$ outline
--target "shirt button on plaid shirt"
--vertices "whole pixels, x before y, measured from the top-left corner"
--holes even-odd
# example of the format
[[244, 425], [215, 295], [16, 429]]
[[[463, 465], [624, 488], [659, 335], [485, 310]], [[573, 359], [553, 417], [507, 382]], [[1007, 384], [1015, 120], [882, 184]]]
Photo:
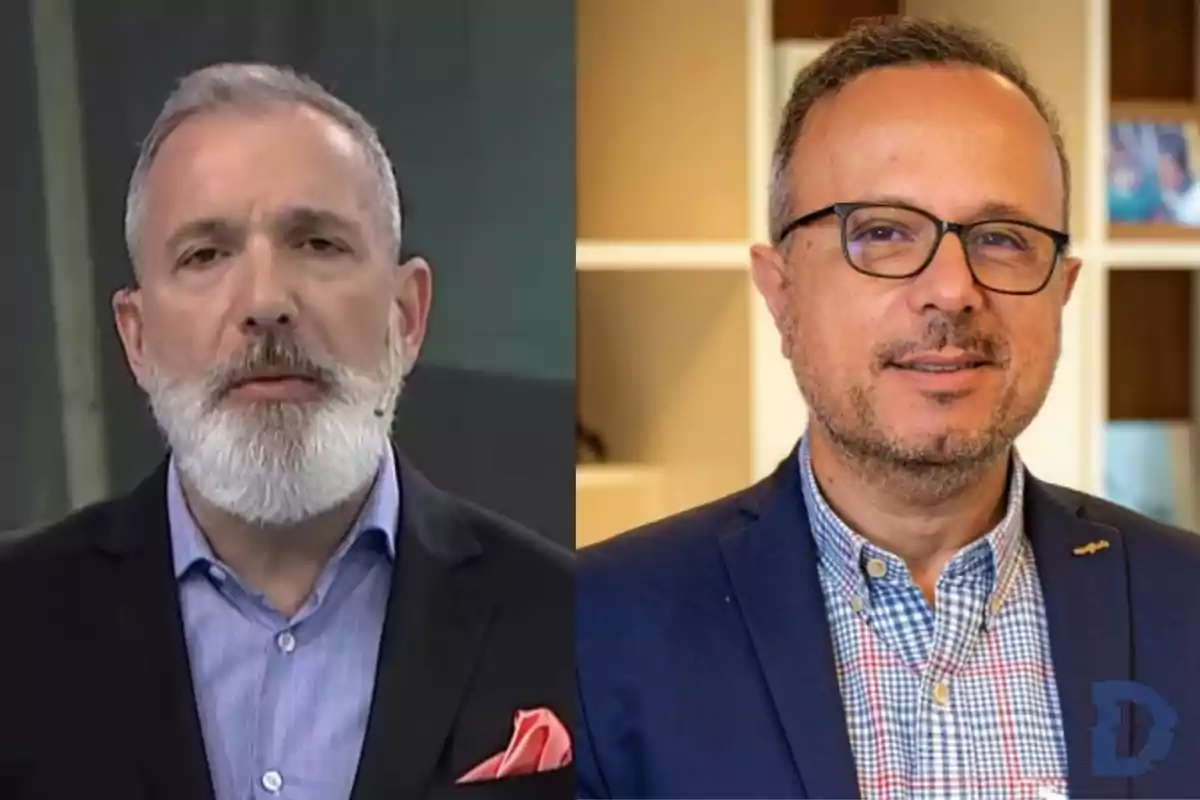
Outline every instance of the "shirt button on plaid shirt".
[[924, 800], [1040, 800], [1049, 792], [1066, 797], [1067, 758], [1042, 597], [1031, 550], [1022, 530], [1023, 466], [1014, 459], [1007, 514], [995, 530], [962, 550], [945, 569], [936, 587], [936, 610], [932, 610], [900, 559], [867, 543], [840, 520], [824, 500], [813, 477], [805, 442], [799, 450], [806, 505], [819, 556], [819, 571], [826, 602], [851, 746], [856, 760], [860, 789], [865, 798], [910, 798]]

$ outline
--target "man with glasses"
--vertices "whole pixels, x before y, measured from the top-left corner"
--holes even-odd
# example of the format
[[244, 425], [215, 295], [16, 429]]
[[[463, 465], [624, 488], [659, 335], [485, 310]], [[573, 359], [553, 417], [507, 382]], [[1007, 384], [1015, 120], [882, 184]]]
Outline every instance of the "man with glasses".
[[1041, 482], [1024, 467], [1013, 443], [1044, 405], [1059, 354], [1062, 316], [1082, 266], [1069, 250], [1069, 169], [1054, 115], [1011, 54], [981, 34], [961, 27], [909, 19], [861, 25], [798, 76], [778, 135], [771, 192], [773, 242], [753, 248], [753, 278], [775, 321], [811, 418], [808, 432], [774, 474], [750, 489], [583, 551], [578, 575], [579, 793], [587, 797], [903, 797], [936, 798], [1181, 797], [1200, 794], [1200, 698], [1192, 666], [1200, 661], [1200, 539], [1089, 496]]

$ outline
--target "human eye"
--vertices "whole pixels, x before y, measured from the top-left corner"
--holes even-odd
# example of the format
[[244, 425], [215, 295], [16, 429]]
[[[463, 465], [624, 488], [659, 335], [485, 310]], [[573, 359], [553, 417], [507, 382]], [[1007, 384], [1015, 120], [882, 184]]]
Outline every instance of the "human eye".
[[1031, 248], [1030, 235], [1017, 226], [989, 226], [975, 231], [973, 238], [974, 246], [990, 251], [1025, 252]]
[[185, 268], [201, 268], [214, 264], [226, 255], [222, 249], [212, 245], [203, 245], [186, 249], [177, 260], [177, 266]]
[[308, 235], [297, 238], [297, 249], [310, 254], [324, 257], [340, 255], [350, 252], [350, 248], [338, 239], [320, 235]]
[[916, 237], [912, 227], [896, 220], [879, 218], [856, 221], [850, 233], [850, 237], [852, 241], [864, 244], [899, 244], [913, 241]]

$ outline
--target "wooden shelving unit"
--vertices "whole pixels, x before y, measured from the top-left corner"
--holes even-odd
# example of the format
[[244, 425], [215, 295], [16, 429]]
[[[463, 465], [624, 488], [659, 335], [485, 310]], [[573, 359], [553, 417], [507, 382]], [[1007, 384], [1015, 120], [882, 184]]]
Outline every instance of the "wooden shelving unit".
[[577, 518], [576, 543], [580, 547], [602, 540], [616, 531], [629, 529], [649, 519], [660, 517], [665, 513], [667, 506], [664, 469], [637, 464], [608, 463], [599, 465], [580, 465], [576, 471]]
[[576, 246], [576, 266], [578, 271], [613, 271], [720, 270], [744, 271], [748, 265], [747, 245], [743, 242], [629, 242], [579, 241]]
[[[763, 0], [577, 0], [578, 383], [580, 417], [604, 438], [616, 467], [580, 466], [577, 476], [577, 540], [581, 545], [740, 489], [784, 457], [804, 426], [803, 410], [765, 309], [753, 289], [748, 269], [750, 244], [765, 237], [771, 79], [770, 4]], [[613, 475], [620, 476], [620, 491], [635, 490], [649, 501], [624, 503], [614, 498]]]
[[[582, 545], [736, 490], [765, 475], [788, 453], [805, 426], [805, 411], [770, 318], [754, 290], [747, 269], [750, 243], [766, 239], [769, 156], [779, 112], [796, 70], [821, 51], [851, 5], [794, 0], [784, 15], [767, 0], [577, 0], [577, 124], [579, 408], [584, 422], [605, 437], [615, 466], [580, 468], [577, 481], [578, 540]], [[1013, 48], [1059, 111], [1072, 166], [1074, 248], [1087, 264], [1065, 316], [1058, 373], [1043, 412], [1018, 444], [1037, 476], [1103, 495], [1108, 376], [1108, 272], [1114, 268], [1200, 267], [1200, 243], [1189, 239], [1134, 239], [1111, 237], [1107, 223], [1106, 164], [1110, 103], [1130, 101], [1143, 84], [1155, 102], [1196, 81], [1155, 78], [1155, 48], [1135, 38], [1154, 29], [1167, 3], [1138, 5], [1129, 0], [1065, 0], [1058, 2], [974, 0], [861, 0], [866, 13], [900, 12], [963, 20], [983, 27]], [[616, 485], [640, 492], [638, 502], [615, 500]], [[825, 10], [806, 28], [804, 16], [819, 6]], [[1183, 48], [1189, 35], [1172, 37], [1172, 51]], [[772, 20], [787, 27], [786, 38], [775, 35]], [[1113, 22], [1122, 25], [1119, 41], [1111, 36]]]

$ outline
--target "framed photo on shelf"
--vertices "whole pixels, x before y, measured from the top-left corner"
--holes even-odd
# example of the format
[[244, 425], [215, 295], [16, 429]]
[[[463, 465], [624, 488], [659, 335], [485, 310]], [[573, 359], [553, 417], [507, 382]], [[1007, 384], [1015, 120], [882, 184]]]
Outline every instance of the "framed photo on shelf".
[[1172, 239], [1200, 239], [1200, 105], [1180, 103], [1116, 103], [1111, 109], [1107, 165], [1107, 200], [1110, 234], [1111, 238]]

